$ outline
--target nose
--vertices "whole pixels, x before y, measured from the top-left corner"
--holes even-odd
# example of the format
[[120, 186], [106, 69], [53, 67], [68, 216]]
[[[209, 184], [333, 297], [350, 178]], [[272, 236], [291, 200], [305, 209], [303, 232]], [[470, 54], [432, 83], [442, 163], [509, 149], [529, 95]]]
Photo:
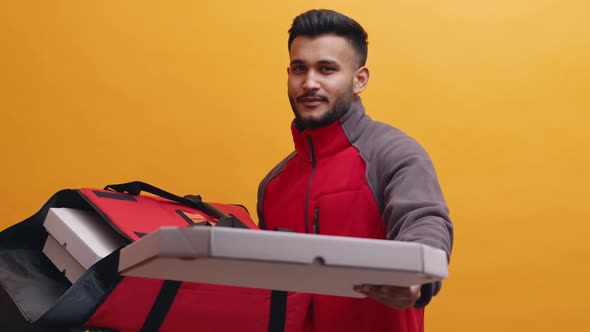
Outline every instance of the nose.
[[320, 87], [320, 85], [316, 78], [314, 73], [312, 72], [314, 71], [309, 71], [305, 77], [302, 86], [304, 90], [318, 90]]

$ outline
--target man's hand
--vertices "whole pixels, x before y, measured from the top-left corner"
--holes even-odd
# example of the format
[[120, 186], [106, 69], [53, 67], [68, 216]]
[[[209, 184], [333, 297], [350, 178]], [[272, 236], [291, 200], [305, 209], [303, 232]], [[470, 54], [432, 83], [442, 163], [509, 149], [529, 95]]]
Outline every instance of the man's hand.
[[421, 295], [420, 288], [421, 290], [421, 285], [415, 285], [408, 287], [390, 286], [368, 285], [358, 285], [354, 287], [354, 291], [361, 293], [391, 308], [401, 310], [413, 307]]

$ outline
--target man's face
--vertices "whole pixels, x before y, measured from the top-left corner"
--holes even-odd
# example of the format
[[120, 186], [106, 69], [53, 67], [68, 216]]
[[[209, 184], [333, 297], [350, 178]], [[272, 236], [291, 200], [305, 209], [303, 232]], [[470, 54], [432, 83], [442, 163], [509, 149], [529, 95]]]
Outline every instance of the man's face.
[[326, 125], [338, 119], [347, 111], [358, 92], [354, 89], [357, 59], [354, 49], [346, 39], [335, 35], [329, 34], [315, 37], [299, 36], [294, 39], [290, 49], [290, 65], [288, 69], [288, 94], [291, 106], [296, 117], [295, 122], [302, 127], [313, 129]]

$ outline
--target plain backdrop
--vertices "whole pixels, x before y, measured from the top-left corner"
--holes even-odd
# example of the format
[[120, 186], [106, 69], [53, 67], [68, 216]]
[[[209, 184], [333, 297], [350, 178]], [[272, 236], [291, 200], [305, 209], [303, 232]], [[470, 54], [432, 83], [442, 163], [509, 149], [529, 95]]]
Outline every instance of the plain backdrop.
[[207, 201], [245, 204], [256, 219], [256, 185], [268, 170], [293, 149], [289, 128], [292, 115], [286, 95], [287, 31], [294, 16], [310, 8], [332, 8], [357, 19], [369, 32], [370, 83], [362, 98], [372, 118], [397, 126], [420, 141], [433, 158], [456, 229], [456, 240], [448, 279], [441, 294], [427, 307], [426, 331], [581, 331], [590, 324], [587, 312], [589, 239], [589, 157], [590, 6], [587, 1], [506, 0], [292, 1], [0, 1], [0, 225], [3, 229], [32, 215], [55, 192], [64, 188], [94, 187], [140, 179], [179, 194], [201, 194]]

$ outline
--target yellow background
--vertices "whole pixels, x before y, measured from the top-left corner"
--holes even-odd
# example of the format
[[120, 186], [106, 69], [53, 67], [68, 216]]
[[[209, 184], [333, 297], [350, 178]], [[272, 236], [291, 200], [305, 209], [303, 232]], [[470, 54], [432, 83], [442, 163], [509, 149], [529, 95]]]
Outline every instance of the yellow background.
[[396, 125], [419, 140], [433, 157], [455, 223], [456, 241], [448, 282], [427, 310], [427, 331], [583, 331], [590, 325], [587, 310], [590, 293], [588, 284], [590, 156], [589, 112], [590, 54], [589, 6], [587, 1], [498, 0], [414, 1], [163, 1], [5, 1], [0, 2], [0, 226], [7, 227], [33, 214], [57, 189], [95, 186], [140, 179], [180, 194], [201, 193], [207, 201], [244, 202], [254, 214], [257, 184], [267, 170], [292, 149], [289, 126], [292, 115], [286, 96], [287, 31], [294, 16], [310, 8], [329, 7], [356, 18], [368, 30], [370, 43], [368, 65], [373, 73], [363, 101], [373, 118]]

